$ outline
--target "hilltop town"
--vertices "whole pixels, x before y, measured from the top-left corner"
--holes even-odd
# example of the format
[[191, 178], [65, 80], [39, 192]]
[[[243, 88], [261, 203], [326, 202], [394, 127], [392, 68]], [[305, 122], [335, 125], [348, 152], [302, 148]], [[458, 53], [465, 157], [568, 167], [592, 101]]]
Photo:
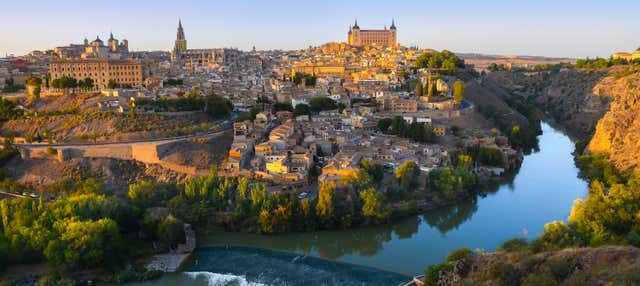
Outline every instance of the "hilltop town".
[[[347, 34], [346, 43], [330, 43], [317, 47], [291, 51], [242, 51], [234, 48], [188, 49], [182, 21], [178, 25], [174, 47], [171, 52], [129, 52], [127, 40], [117, 40], [112, 33], [105, 44], [98, 35], [95, 40], [44, 51], [35, 51], [25, 56], [2, 61], [3, 97], [14, 102], [20, 114], [2, 122], [2, 133], [11, 137], [22, 157], [12, 160], [11, 176], [19, 183], [38, 185], [53, 183], [63, 170], [83, 168], [110, 176], [117, 172], [101, 165], [110, 160], [131, 161], [140, 174], [123, 179], [121, 183], [131, 183], [138, 177], [172, 182], [208, 173], [211, 168], [217, 168], [221, 175], [246, 177], [267, 182], [276, 189], [310, 193], [326, 181], [338, 182], [340, 177], [356, 174], [363, 159], [382, 166], [391, 179], [397, 167], [406, 161], [414, 162], [424, 177], [431, 171], [452, 166], [456, 154], [463, 150], [494, 150], [497, 157], [489, 162], [474, 162], [474, 172], [488, 178], [516, 168], [523, 154], [509, 143], [509, 128], [506, 135], [483, 116], [470, 100], [465, 99], [465, 82], [478, 74], [453, 53], [404, 47], [397, 43], [395, 22], [382, 30], [361, 30], [356, 21]], [[100, 164], [85, 162], [87, 157], [104, 162]], [[146, 147], [151, 153], [138, 151]]]

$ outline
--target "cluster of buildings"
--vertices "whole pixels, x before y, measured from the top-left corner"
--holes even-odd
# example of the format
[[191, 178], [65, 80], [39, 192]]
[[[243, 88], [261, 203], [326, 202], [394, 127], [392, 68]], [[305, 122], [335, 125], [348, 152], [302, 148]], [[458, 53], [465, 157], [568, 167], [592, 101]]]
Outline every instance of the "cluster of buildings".
[[624, 52], [618, 52], [613, 54], [612, 57], [614, 59], [623, 59], [629, 61], [636, 60], [640, 59], [640, 48], [639, 48], [632, 53]]
[[85, 38], [83, 44], [72, 44], [68, 46], [54, 48], [53, 52], [57, 56], [49, 63], [51, 80], [58, 79], [64, 77], [70, 77], [80, 81], [88, 78], [92, 79], [96, 88], [104, 88], [108, 87], [110, 82], [114, 82], [118, 85], [123, 86], [142, 86], [143, 80], [146, 76], [146, 70], [141, 61], [137, 59], [133, 59], [129, 52], [128, 40], [124, 39], [120, 41], [114, 37], [112, 32], [106, 44], [97, 35], [96, 39], [90, 42]]
[[[80, 80], [91, 77], [104, 98], [98, 102], [100, 110], [124, 112], [133, 108], [138, 112], [158, 112], [129, 105], [131, 98], [144, 97], [153, 100], [183, 96], [189, 92], [204, 95], [211, 93], [230, 99], [236, 112], [251, 112], [255, 119], [233, 123], [233, 141], [222, 169], [224, 173], [263, 179], [277, 184], [302, 186], [319, 181], [337, 180], [358, 170], [363, 159], [382, 165], [391, 174], [400, 163], [408, 160], [415, 161], [424, 172], [450, 165], [449, 151], [460, 147], [448, 139], [438, 144], [419, 143], [410, 139], [379, 133], [378, 126], [379, 120], [399, 116], [408, 124], [429, 125], [437, 136], [448, 138], [452, 120], [464, 116], [467, 107], [453, 100], [452, 87], [457, 79], [453, 76], [438, 75], [438, 70], [425, 69], [414, 71], [415, 61], [420, 55], [434, 51], [400, 46], [397, 42], [397, 29], [393, 20], [390, 27], [379, 30], [361, 30], [357, 22], [349, 28], [346, 43], [332, 43], [300, 50], [243, 51], [233, 48], [189, 49], [183, 25], [180, 20], [171, 52], [130, 52], [127, 40], [118, 41], [111, 34], [106, 44], [98, 38], [93, 41], [32, 54], [32, 58], [45, 62], [53, 80], [63, 77], [71, 77]], [[322, 107], [322, 111], [296, 116], [291, 111], [273, 108], [277, 106], [289, 106], [293, 110], [303, 104], [311, 106], [319, 98], [335, 102], [334, 106]], [[515, 152], [502, 142], [471, 141], [467, 143], [497, 146], [509, 157]], [[105, 88], [113, 81], [126, 89]], [[492, 137], [481, 132], [468, 138]], [[2, 75], [4, 63], [0, 61], [0, 76]]]

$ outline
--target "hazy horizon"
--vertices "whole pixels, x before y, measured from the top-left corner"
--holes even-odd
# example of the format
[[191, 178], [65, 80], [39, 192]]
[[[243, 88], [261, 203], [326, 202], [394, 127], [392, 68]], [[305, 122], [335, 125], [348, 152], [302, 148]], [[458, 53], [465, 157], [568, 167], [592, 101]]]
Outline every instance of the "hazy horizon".
[[7, 54], [23, 55], [33, 50], [45, 50], [80, 42], [85, 37], [92, 41], [97, 36], [106, 41], [111, 30], [118, 39], [128, 38], [131, 50], [171, 50], [175, 39], [178, 19], [182, 19], [189, 48], [236, 47], [247, 51], [254, 46], [260, 50], [281, 49], [285, 50], [300, 49], [329, 42], [344, 42], [349, 25], [353, 24], [355, 17], [361, 29], [377, 29], [389, 26], [394, 18], [398, 29], [398, 42], [405, 46], [417, 46], [421, 48], [446, 49], [457, 52], [504, 55], [525, 55], [555, 57], [607, 57], [615, 51], [634, 51], [640, 44], [640, 22], [635, 19], [640, 3], [631, 1], [563, 1], [559, 3], [547, 0], [524, 3], [512, 3], [508, 1], [488, 1], [481, 3], [474, 1], [460, 1], [455, 3], [406, 1], [400, 3], [388, 1], [352, 1], [345, 3], [334, 1], [313, 2], [273, 1], [206, 2], [190, 1], [143, 1], [129, 2], [121, 1], [79, 3], [65, 0], [56, 2], [32, 1], [25, 3], [10, 1], [3, 5], [8, 12], [0, 20], [0, 56]]

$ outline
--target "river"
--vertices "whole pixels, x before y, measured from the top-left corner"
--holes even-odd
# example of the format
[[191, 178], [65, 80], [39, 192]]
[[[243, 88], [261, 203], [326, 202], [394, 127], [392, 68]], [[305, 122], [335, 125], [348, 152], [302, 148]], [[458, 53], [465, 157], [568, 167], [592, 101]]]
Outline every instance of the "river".
[[347, 230], [265, 236], [254, 234], [213, 231], [199, 237], [199, 248], [185, 267], [184, 272], [165, 275], [161, 280], [140, 284], [157, 286], [190, 284], [195, 285], [394, 285], [410, 276], [422, 273], [427, 265], [443, 261], [446, 254], [455, 249], [462, 247], [492, 251], [507, 239], [518, 237], [532, 239], [543, 230], [546, 223], [555, 220], [566, 220], [574, 200], [586, 196], [588, 189], [587, 183], [578, 177], [578, 170], [574, 164], [573, 157], [574, 144], [566, 135], [543, 122], [543, 134], [539, 136], [539, 151], [525, 156], [522, 166], [511, 182], [502, 185], [488, 193], [424, 215], [415, 216], [395, 221], [388, 225]]

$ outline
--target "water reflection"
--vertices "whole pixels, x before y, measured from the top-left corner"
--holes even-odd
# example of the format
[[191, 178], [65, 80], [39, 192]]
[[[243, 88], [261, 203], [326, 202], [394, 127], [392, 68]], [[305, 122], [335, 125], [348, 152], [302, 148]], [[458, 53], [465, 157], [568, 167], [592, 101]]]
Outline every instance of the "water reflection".
[[424, 216], [425, 221], [432, 227], [435, 227], [443, 235], [450, 231], [459, 227], [463, 223], [469, 220], [478, 209], [477, 202], [478, 201], [476, 195], [474, 197], [433, 211], [427, 212]]

